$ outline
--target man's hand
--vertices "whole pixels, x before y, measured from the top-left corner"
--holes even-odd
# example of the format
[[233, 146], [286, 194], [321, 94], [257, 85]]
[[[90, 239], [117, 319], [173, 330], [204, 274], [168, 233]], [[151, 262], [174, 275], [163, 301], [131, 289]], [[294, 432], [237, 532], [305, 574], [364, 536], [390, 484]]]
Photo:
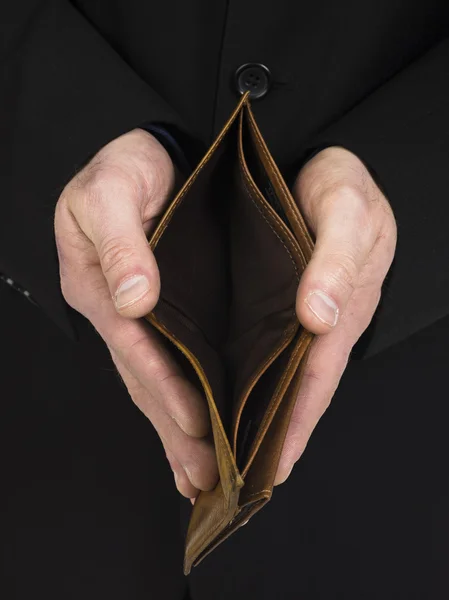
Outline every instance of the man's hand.
[[294, 194], [310, 227], [316, 235], [316, 245], [312, 258], [301, 279], [297, 296], [297, 312], [299, 320], [308, 330], [320, 335], [313, 342], [299, 396], [293, 413], [276, 478], [276, 484], [285, 482], [294, 464], [300, 457], [314, 428], [328, 406], [346, 366], [351, 349], [370, 322], [380, 299], [381, 286], [392, 262], [396, 244], [396, 224], [390, 205], [373, 180], [365, 166], [353, 153], [341, 148], [333, 147], [321, 151], [303, 167], [295, 183]]
[[[208, 436], [209, 422], [207, 407], [202, 397], [185, 378], [159, 341], [158, 335], [136, 319], [150, 312], [158, 300], [160, 285], [158, 268], [146, 240], [163, 211], [174, 184], [174, 168], [166, 151], [153, 136], [141, 130], [135, 130], [106, 145], [65, 188], [57, 204], [55, 219], [55, 231], [59, 257], [62, 291], [68, 303], [90, 320], [105, 341], [133, 400], [154, 425], [162, 441], [179, 490], [186, 497], [195, 497], [199, 490], [213, 489], [218, 477], [214, 451]], [[307, 329], [321, 335], [314, 341], [301, 390], [288, 433], [275, 483], [283, 482], [302, 453], [313, 430], [329, 403], [346, 365], [351, 348], [370, 322], [380, 297], [381, 285], [392, 261], [396, 240], [396, 228], [391, 208], [362, 163], [351, 153], [340, 148], [329, 148], [316, 155], [302, 170], [295, 185], [295, 195], [316, 237], [316, 247], [311, 261], [302, 277], [298, 292], [297, 315]]]
[[196, 496], [199, 489], [206, 490], [215, 487], [218, 475], [213, 447], [206, 437], [209, 427], [207, 406], [202, 397], [184, 377], [175, 363], [159, 343], [157, 335], [135, 318], [144, 316], [153, 309], [158, 299], [160, 287], [157, 265], [148, 245], [147, 235], [154, 229], [174, 186], [175, 172], [168, 154], [155, 138], [145, 131], [137, 129], [115, 140], [103, 148], [92, 160], [65, 188], [58, 202], [55, 217], [55, 231], [59, 257], [62, 292], [68, 303], [90, 320], [105, 342], [133, 400], [152, 423], [160, 436], [180, 492], [187, 497]]

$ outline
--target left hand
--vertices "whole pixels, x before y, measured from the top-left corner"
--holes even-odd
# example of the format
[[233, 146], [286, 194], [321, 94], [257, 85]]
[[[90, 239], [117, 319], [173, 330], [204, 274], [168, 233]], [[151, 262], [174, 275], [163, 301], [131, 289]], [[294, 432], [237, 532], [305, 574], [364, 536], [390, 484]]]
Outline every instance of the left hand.
[[295, 183], [294, 194], [309, 225], [317, 238], [312, 258], [302, 276], [297, 295], [297, 316], [305, 328], [319, 336], [313, 341], [298, 399], [295, 406], [277, 473], [275, 484], [283, 483], [302, 454], [313, 430], [328, 406], [346, 366], [352, 347], [370, 323], [380, 299], [382, 284], [393, 260], [396, 243], [396, 225], [391, 207], [362, 162], [351, 152], [339, 147], [330, 147], [320, 152], [303, 167]]

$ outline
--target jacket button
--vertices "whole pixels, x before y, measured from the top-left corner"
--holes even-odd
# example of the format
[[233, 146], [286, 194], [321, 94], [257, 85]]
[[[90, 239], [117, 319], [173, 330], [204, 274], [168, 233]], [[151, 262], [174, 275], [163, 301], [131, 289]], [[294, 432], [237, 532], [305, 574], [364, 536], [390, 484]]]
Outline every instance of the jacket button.
[[250, 92], [250, 99], [254, 100], [264, 97], [269, 89], [271, 81], [271, 74], [269, 70], [265, 65], [257, 63], [246, 63], [238, 68], [235, 73], [235, 83], [237, 90], [241, 95], [248, 91]]

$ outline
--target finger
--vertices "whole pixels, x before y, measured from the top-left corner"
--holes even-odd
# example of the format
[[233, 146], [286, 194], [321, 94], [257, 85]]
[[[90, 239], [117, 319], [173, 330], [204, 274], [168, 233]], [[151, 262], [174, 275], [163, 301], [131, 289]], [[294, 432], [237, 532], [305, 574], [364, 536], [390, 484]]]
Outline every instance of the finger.
[[93, 244], [98, 254], [101, 268], [116, 309], [123, 316], [137, 318], [145, 315], [153, 309], [158, 299], [160, 288], [159, 273], [154, 256], [150, 249], [143, 225], [140, 205], [144, 202], [139, 197], [140, 191], [131, 185], [128, 180], [118, 177], [109, 177], [87, 187], [84, 194], [78, 194], [77, 198], [81, 196], [83, 201], [72, 201], [72, 211], [83, 232]]
[[[165, 450], [167, 459], [173, 472], [176, 486], [179, 492], [183, 495], [189, 498], [196, 496], [198, 493], [198, 489], [194, 487], [188, 478], [186, 473], [183, 468], [181, 463], [177, 460], [175, 456], [167, 447], [161, 438]], [[115, 352], [109, 348], [113, 360], [117, 370], [135, 403], [138, 403], [141, 396], [145, 392], [138, 380], [134, 378], [130, 371], [123, 365]]]
[[165, 448], [169, 449], [179, 462], [192, 485], [199, 490], [210, 490], [214, 488], [218, 480], [218, 468], [212, 441], [208, 438], [193, 438], [184, 433], [174, 421], [169, 418], [167, 414], [160, 410], [157, 404], [153, 402], [146, 396], [137, 398], [139, 407], [151, 422], [162, 440]]
[[186, 379], [181, 369], [169, 352], [162, 346], [159, 334], [142, 322], [131, 321], [117, 316], [110, 308], [109, 320], [105, 310], [95, 324], [102, 336], [119, 357], [126, 367], [147, 391], [150, 396], [159, 406], [188, 436], [202, 438], [210, 431], [210, 421], [207, 403], [203, 395], [191, 382]]
[[198, 490], [209, 490], [216, 486], [218, 478], [218, 467], [212, 442], [207, 438], [193, 438], [180, 429], [177, 423], [164, 412], [147, 391], [133, 375], [117, 354], [112, 351], [112, 357], [119, 372], [122, 377], [133, 400], [139, 408], [151, 422], [155, 428], [164, 445], [165, 449], [170, 451], [179, 463], [191, 484]]
[[[167, 447], [161, 438], [167, 459], [173, 472], [176, 486], [181, 494], [189, 498], [196, 495], [198, 491], [190, 482], [182, 466], [173, 453]], [[145, 393], [140, 383], [132, 374], [120, 360], [118, 356], [111, 347], [109, 349], [112, 359], [123, 382], [136, 405], [137, 405], [142, 394]]]
[[378, 231], [377, 223], [369, 204], [363, 193], [350, 187], [341, 187], [319, 198], [310, 199], [304, 198], [303, 202], [307, 209], [309, 221], [313, 224], [316, 234], [316, 243], [312, 258], [302, 276], [297, 295], [297, 315], [302, 324], [313, 333], [322, 334], [331, 331], [341, 317], [359, 281], [359, 278], [375, 242]]
[[178, 490], [183, 496], [187, 498], [194, 499], [198, 494], [198, 489], [193, 486], [187, 476], [182, 466], [171, 451], [166, 448], [166, 455], [173, 472], [176, 486]]
[[302, 455], [310, 437], [315, 427], [329, 405], [348, 362], [348, 358], [352, 348], [360, 336], [369, 324], [379, 302], [380, 296], [379, 291], [369, 288], [359, 289], [354, 293], [338, 328], [332, 330], [329, 334], [315, 338], [312, 344], [298, 396], [289, 425], [275, 481], [276, 485], [284, 482], [288, 477], [294, 465]]
[[[103, 339], [122, 359], [133, 374], [148, 390], [160, 404], [163, 409], [170, 415], [189, 436], [204, 437], [209, 429], [209, 415], [207, 405], [202, 395], [183, 375], [181, 370], [168, 352], [164, 350], [155, 331], [141, 321], [131, 320], [118, 314], [113, 303], [100, 266], [91, 264], [83, 270], [76, 259], [77, 253], [76, 244], [66, 244], [65, 253], [69, 262], [76, 265], [77, 269], [72, 269], [70, 278], [65, 278], [66, 284], [65, 297], [78, 310], [91, 321]], [[66, 211], [59, 211], [64, 219], [65, 231], [69, 231], [72, 224]], [[81, 289], [85, 292], [80, 294]]]
[[327, 408], [334, 393], [347, 362], [349, 351], [346, 347], [342, 348], [342, 338], [338, 329], [326, 336], [317, 337], [313, 342], [305, 369], [298, 397], [291, 417], [275, 479], [275, 485], [283, 484], [290, 474], [293, 467], [303, 453], [314, 429]]

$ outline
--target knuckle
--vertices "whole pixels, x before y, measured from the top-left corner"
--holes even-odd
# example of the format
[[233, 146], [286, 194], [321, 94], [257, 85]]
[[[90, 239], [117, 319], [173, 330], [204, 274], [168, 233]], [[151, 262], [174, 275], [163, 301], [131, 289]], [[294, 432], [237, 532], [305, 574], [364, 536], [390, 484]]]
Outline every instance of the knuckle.
[[[159, 389], [164, 391], [164, 397], [171, 393], [168, 390], [174, 376], [170, 371], [164, 359], [156, 355], [150, 356], [145, 362], [145, 370], [155, 386]], [[134, 352], [138, 352], [135, 349]]]
[[339, 203], [344, 205], [345, 209], [350, 216], [353, 222], [357, 225], [359, 229], [366, 230], [370, 230], [372, 223], [372, 203], [369, 202], [368, 197], [361, 189], [353, 185], [345, 184], [338, 190], [338, 194]]
[[307, 384], [306, 388], [311, 383], [318, 383], [320, 382], [322, 378], [322, 374], [309, 363], [305, 367], [303, 375], [303, 381], [308, 383]]
[[101, 183], [104, 178], [108, 176], [109, 169], [101, 153], [98, 153], [73, 179], [69, 184], [72, 189], [77, 190], [85, 190], [101, 186]]
[[129, 367], [139, 371], [145, 373], [145, 379], [150, 382], [154, 391], [163, 382], [167, 381], [170, 377], [170, 373], [165, 360], [158, 352], [148, 351], [148, 339], [145, 335], [138, 337], [127, 349], [123, 351], [123, 355], [125, 362]]
[[[143, 168], [139, 168], [138, 161], [133, 160], [129, 157], [125, 160], [107, 160], [101, 159], [88, 167], [86, 173], [81, 174], [81, 185], [88, 204], [93, 209], [97, 209], [108, 201], [108, 195], [112, 193], [116, 195], [117, 201], [126, 202], [134, 202], [138, 199], [143, 197], [142, 192], [148, 189], [149, 184], [153, 179], [151, 175], [153, 170], [149, 169], [150, 174], [146, 173], [144, 178], [143, 173]], [[117, 196], [116, 191], [120, 189], [120, 194]]]
[[77, 193], [71, 195], [73, 204], [82, 206], [82, 210], [90, 215], [98, 215], [103, 216], [103, 209], [109, 201], [109, 196], [119, 190], [118, 199], [127, 199], [132, 195], [129, 183], [129, 177], [122, 171], [120, 167], [107, 163], [102, 158], [96, 159], [75, 177], [71, 186]]
[[323, 204], [340, 204], [344, 203], [351, 209], [359, 211], [361, 214], [368, 213], [368, 205], [365, 196], [360, 188], [352, 183], [343, 179], [326, 187], [321, 196], [321, 200]]
[[129, 242], [121, 238], [111, 237], [113, 238], [107, 238], [102, 242], [99, 252], [103, 271], [105, 275], [124, 269], [131, 265], [135, 256], [135, 247]]
[[90, 185], [86, 185], [83, 194], [79, 195], [80, 200], [83, 201], [84, 209], [89, 211], [93, 213], [100, 208], [103, 200], [104, 194], [103, 190], [105, 184], [98, 180], [94, 181], [96, 182], [91, 182]]
[[332, 217], [334, 222], [337, 216], [337, 222], [344, 221], [350, 223], [356, 238], [362, 247], [366, 245], [373, 236], [375, 221], [372, 204], [368, 201], [367, 197], [360, 188], [354, 185], [341, 181], [326, 189], [321, 198], [319, 208], [319, 212]]
[[138, 360], [139, 362], [144, 354], [147, 342], [146, 337], [142, 336], [133, 341], [127, 348], [122, 350], [123, 358], [125, 362], [128, 367], [135, 364]]
[[357, 284], [358, 276], [358, 266], [354, 257], [348, 253], [340, 253], [336, 255], [329, 255], [327, 259], [329, 267], [328, 270], [328, 276], [330, 285], [346, 293], [347, 292], [353, 292]]
[[110, 169], [103, 169], [90, 177], [89, 183], [84, 185], [83, 192], [77, 195], [78, 208], [77, 212], [81, 213], [84, 218], [90, 218], [92, 225], [95, 221], [96, 227], [101, 227], [101, 224], [104, 223], [104, 212], [107, 207], [108, 199], [108, 192], [113, 186], [114, 180], [111, 176]]

